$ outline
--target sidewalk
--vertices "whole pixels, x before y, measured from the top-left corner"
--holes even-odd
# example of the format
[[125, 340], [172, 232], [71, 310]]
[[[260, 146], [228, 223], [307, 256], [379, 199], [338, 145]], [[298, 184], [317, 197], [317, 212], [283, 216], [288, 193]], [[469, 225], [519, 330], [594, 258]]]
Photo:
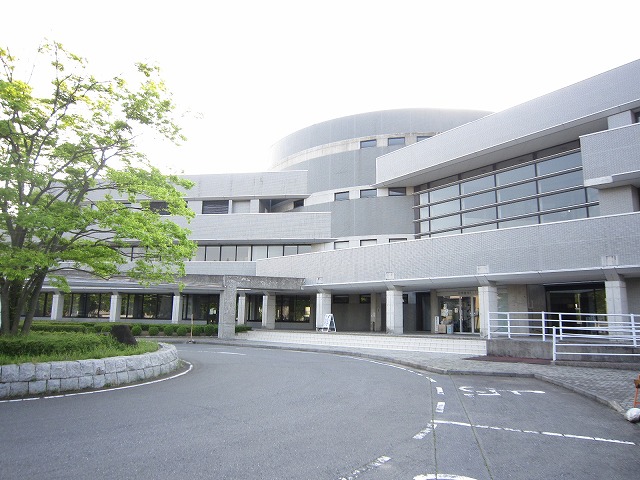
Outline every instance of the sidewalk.
[[563, 387], [604, 404], [623, 414], [632, 407], [635, 393], [634, 381], [640, 373], [640, 364], [637, 370], [622, 369], [613, 367], [609, 368], [601, 363], [590, 366], [576, 366], [526, 363], [524, 359], [517, 361], [490, 361], [481, 357], [467, 355], [363, 348], [294, 344], [290, 343], [262, 342], [243, 339], [225, 340], [197, 338], [197, 343], [265, 348], [274, 348], [349, 355], [389, 362], [416, 369], [447, 375], [488, 375], [530, 377]]

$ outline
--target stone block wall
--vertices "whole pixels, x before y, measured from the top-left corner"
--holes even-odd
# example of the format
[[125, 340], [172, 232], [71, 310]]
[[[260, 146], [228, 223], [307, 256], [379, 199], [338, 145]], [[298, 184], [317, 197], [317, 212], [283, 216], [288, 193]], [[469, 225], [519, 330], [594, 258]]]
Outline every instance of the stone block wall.
[[158, 351], [140, 355], [71, 361], [59, 361], [53, 362], [16, 364], [0, 366], [0, 398], [18, 397], [36, 395], [47, 395], [87, 389], [97, 389], [128, 384], [151, 379], [167, 374], [178, 368], [179, 360], [175, 346], [160, 343]]

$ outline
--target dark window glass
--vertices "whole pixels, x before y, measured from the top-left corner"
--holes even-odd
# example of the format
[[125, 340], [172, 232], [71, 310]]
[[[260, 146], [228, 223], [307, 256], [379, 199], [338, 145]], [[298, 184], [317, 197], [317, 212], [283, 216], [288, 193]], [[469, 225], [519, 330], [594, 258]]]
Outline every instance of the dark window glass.
[[219, 294], [189, 294], [184, 296], [182, 311], [182, 320], [189, 320], [193, 317], [194, 320], [203, 320], [207, 323], [218, 324], [219, 300]]
[[460, 209], [460, 200], [456, 199], [451, 201], [433, 205], [431, 205], [430, 210], [430, 216], [432, 217], [442, 215], [449, 213], [458, 212]]
[[377, 143], [376, 139], [371, 139], [373, 140], [365, 140], [360, 142], [360, 148], [367, 148], [376, 147]]
[[577, 167], [581, 167], [582, 163], [580, 151], [571, 154], [554, 158], [550, 160], [539, 162], [537, 165], [537, 171], [539, 176]]
[[260, 259], [267, 258], [267, 246], [265, 245], [256, 245], [252, 246], [252, 260], [254, 261]]
[[362, 189], [364, 190], [360, 190], [360, 198], [369, 198], [376, 197], [377, 195], [377, 190], [375, 189]]
[[497, 197], [500, 202], [506, 201], [513, 200], [526, 197], [536, 195], [537, 191], [536, 186], [536, 182], [535, 181], [500, 189], [497, 192]]
[[475, 195], [461, 199], [462, 205], [462, 209], [474, 208], [477, 207], [490, 204], [495, 203], [496, 196], [494, 191], [491, 191], [480, 194]]
[[251, 247], [247, 245], [239, 245], [237, 246], [236, 255], [236, 260], [239, 261], [249, 261], [250, 259], [250, 253]]
[[544, 193], [571, 187], [583, 185], [583, 176], [582, 171], [576, 171], [564, 174], [539, 180], [538, 182], [539, 192]]
[[221, 261], [235, 261], [236, 259], [236, 247], [235, 245], [231, 246], [227, 245], [221, 247], [221, 258], [220, 256]]
[[388, 195], [391, 196], [405, 196], [406, 194], [406, 187], [392, 187], [388, 189]]
[[295, 200], [293, 204], [293, 207], [296, 208], [303, 207], [304, 205], [304, 200], [302, 199], [298, 200]]
[[349, 302], [349, 296], [347, 295], [334, 295], [333, 298], [333, 303], [336, 304], [348, 304]]
[[535, 158], [539, 159], [571, 150], [575, 149], [580, 148], [580, 143], [578, 139], [574, 141], [570, 142], [564, 144], [558, 145], [545, 149], [535, 152]]
[[522, 167], [517, 168], [496, 174], [496, 183], [498, 186], [524, 180], [531, 179], [535, 177], [535, 165], [527, 165]]
[[405, 144], [405, 137], [392, 137], [388, 139], [388, 146], [397, 146], [399, 145], [404, 146]]
[[151, 201], [149, 204], [149, 209], [153, 212], [157, 213], [160, 215], [169, 215], [170, 213], [168, 209], [168, 207], [167, 202], [161, 201]]
[[362, 304], [370, 304], [371, 302], [371, 296], [370, 294], [366, 294], [364, 295], [360, 295], [359, 298], [359, 303]]
[[366, 246], [375, 245], [377, 244], [377, 240], [375, 239], [364, 239], [360, 240], [360, 246]]
[[207, 201], [203, 201], [202, 206], [202, 214], [227, 214], [228, 212], [229, 202], [226, 200], [211, 200]]
[[496, 208], [494, 207], [468, 212], [462, 214], [462, 225], [468, 225], [496, 219]]
[[346, 192], [336, 192], [334, 196], [334, 200], [337, 201], [341, 201], [350, 199], [349, 198], [349, 193], [348, 191]]
[[392, 243], [405, 241], [408, 239], [404, 238], [390, 238], [389, 241], [389, 243]]
[[514, 216], [530, 214], [536, 213], [538, 210], [538, 204], [536, 199], [532, 199], [499, 206], [498, 209], [500, 219], [501, 218], [506, 218]]
[[431, 137], [431, 135], [418, 135], [417, 138], [417, 142], [419, 142], [423, 140], [425, 140]]
[[585, 202], [585, 193], [584, 189], [568, 192], [542, 197], [539, 199], [541, 211], [566, 207], [572, 205], [581, 204]]
[[294, 296], [276, 295], [276, 322], [309, 322], [311, 314], [311, 297], [307, 296]]

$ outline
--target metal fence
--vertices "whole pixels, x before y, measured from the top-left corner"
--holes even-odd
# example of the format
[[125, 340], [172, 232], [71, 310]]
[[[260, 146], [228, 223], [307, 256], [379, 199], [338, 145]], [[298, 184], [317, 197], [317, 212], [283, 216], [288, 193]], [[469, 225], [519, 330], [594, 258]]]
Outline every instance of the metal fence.
[[591, 314], [540, 312], [489, 312], [488, 339], [501, 337], [536, 339], [543, 341], [553, 341], [553, 360], [556, 360], [558, 354], [575, 355], [640, 356], [639, 352], [631, 350], [640, 347], [640, 315], [632, 314]]

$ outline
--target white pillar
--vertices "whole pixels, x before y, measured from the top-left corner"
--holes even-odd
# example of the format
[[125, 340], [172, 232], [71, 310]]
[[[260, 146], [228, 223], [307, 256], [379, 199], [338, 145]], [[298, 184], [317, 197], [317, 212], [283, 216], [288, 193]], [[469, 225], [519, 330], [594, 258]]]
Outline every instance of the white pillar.
[[382, 326], [381, 317], [381, 306], [380, 297], [378, 293], [371, 293], [370, 298], [371, 298], [370, 309], [370, 325], [371, 331], [381, 331]]
[[316, 329], [322, 328], [324, 324], [324, 319], [325, 315], [331, 313], [331, 304], [332, 300], [331, 293], [321, 292], [316, 294]]
[[275, 329], [275, 294], [271, 293], [267, 293], [263, 295], [262, 320], [262, 327], [266, 329]]
[[396, 334], [403, 334], [403, 311], [402, 290], [387, 290], [386, 295], [386, 319], [387, 333]]
[[628, 314], [628, 301], [627, 296], [626, 281], [622, 279], [618, 280], [612, 281], [605, 281], [605, 290], [608, 319], [612, 324], [609, 330], [609, 334], [623, 333], [618, 330], [623, 327], [622, 322], [630, 321], [627, 316], [617, 316], [617, 314], [623, 315]]
[[236, 303], [237, 286], [233, 284], [227, 284], [220, 295], [220, 302], [218, 328], [218, 338], [224, 339], [235, 338]]
[[120, 320], [121, 316], [122, 297], [115, 291], [111, 296], [110, 303], [109, 322], [116, 322]]
[[182, 295], [178, 294], [174, 294], [173, 298], [172, 307], [172, 314], [171, 323], [178, 324], [181, 318], [182, 314], [182, 307], [183, 299]]
[[243, 292], [239, 294], [238, 299], [237, 324], [241, 325], [246, 325], [246, 293]]
[[496, 312], [498, 309], [498, 293], [496, 285], [490, 285], [488, 286], [482, 286], [478, 287], [478, 300], [479, 302], [478, 311], [480, 319], [480, 333], [482, 337], [486, 337], [489, 332], [489, 312]]
[[62, 320], [63, 316], [64, 299], [64, 295], [56, 292], [53, 296], [52, 299], [51, 320]]

